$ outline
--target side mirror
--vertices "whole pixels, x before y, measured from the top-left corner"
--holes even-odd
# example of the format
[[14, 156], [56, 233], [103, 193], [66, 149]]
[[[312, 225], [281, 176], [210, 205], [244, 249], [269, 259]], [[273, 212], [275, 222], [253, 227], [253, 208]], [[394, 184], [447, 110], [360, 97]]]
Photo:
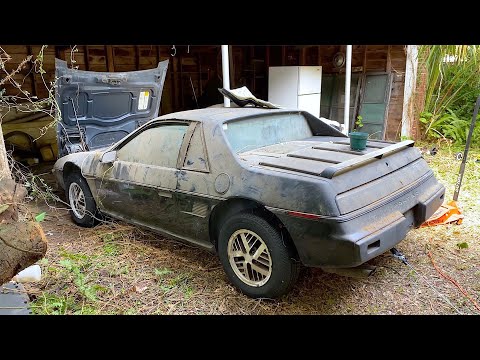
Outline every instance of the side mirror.
[[101, 163], [105, 164], [109, 164], [113, 163], [116, 159], [116, 152], [115, 150], [113, 151], [104, 152], [101, 158]]

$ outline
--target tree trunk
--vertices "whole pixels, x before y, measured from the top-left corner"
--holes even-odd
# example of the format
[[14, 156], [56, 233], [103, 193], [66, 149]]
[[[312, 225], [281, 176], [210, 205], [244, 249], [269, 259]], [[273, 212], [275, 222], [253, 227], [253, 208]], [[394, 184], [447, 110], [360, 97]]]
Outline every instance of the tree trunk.
[[1, 124], [1, 120], [0, 123], [0, 181], [4, 178], [11, 178], [11, 174], [8, 163], [5, 146], [4, 141], [2, 128]]
[[16, 222], [6, 225], [0, 225], [0, 284], [4, 284], [16, 275], [20, 271], [35, 263], [45, 255], [47, 248], [47, 243], [43, 231], [38, 223], [32, 221], [28, 222]]
[[40, 226], [37, 222], [19, 219], [19, 205], [25, 197], [27, 192], [25, 188], [12, 180], [8, 164], [3, 138], [0, 124], [0, 285], [8, 281], [20, 271], [34, 263], [45, 255], [47, 248], [47, 243], [43, 232]]

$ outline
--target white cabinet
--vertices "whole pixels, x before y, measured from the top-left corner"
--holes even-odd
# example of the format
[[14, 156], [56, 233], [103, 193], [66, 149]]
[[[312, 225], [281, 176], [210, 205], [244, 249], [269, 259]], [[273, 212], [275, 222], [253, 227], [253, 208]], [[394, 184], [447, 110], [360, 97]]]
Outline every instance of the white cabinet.
[[307, 111], [319, 118], [320, 115], [321, 82], [322, 70], [321, 66], [282, 66], [278, 67], [269, 67], [268, 97], [268, 101], [287, 108], [294, 108]]

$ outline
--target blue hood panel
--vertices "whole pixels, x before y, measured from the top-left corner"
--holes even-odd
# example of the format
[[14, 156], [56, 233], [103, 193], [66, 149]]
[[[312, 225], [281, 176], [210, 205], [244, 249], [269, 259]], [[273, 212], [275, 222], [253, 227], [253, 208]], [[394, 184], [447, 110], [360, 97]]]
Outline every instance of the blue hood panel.
[[98, 72], [69, 69], [66, 61], [56, 59], [56, 99], [61, 112], [61, 120], [57, 125], [59, 156], [63, 156], [73, 152], [92, 150], [108, 146], [116, 142], [146, 122], [158, 116], [160, 103], [168, 65], [168, 60], [160, 62], [156, 68], [152, 69], [127, 72]]

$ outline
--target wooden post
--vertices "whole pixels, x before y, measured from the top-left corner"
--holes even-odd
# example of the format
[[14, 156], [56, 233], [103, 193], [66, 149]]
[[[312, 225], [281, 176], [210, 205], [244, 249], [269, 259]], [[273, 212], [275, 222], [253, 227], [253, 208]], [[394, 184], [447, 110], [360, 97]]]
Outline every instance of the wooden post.
[[307, 51], [306, 47], [303, 47], [300, 52], [300, 64], [301, 66], [305, 66], [306, 64], [306, 51]]
[[157, 67], [159, 62], [160, 62], [160, 49], [159, 45], [156, 45], [156, 62], [155, 67]]
[[364, 53], [363, 66], [363, 73], [366, 73], [367, 61], [367, 49], [368, 45], [365, 45]]
[[180, 72], [180, 84], [181, 106], [183, 111], [185, 107], [184, 94], [184, 83], [183, 78], [184, 80], [183, 73], [183, 65], [182, 58], [180, 55], [178, 62], [179, 60]]
[[84, 47], [84, 52], [85, 66], [85, 70], [87, 70], [88, 71], [90, 67], [89, 66], [89, 60], [88, 47], [86, 44]]
[[281, 65], [284, 66], [286, 62], [285, 60], [286, 54], [286, 47], [284, 46], [282, 46], [281, 61]]
[[265, 63], [267, 74], [268, 72], [268, 70], [270, 62], [270, 46], [266, 46], [265, 49]]
[[178, 102], [177, 99], [176, 82], [176, 78], [177, 66], [176, 59], [175, 57], [171, 57], [171, 73], [170, 71], [171, 78], [172, 94], [173, 104], [173, 108], [174, 112], [179, 111], [177, 107]]
[[198, 71], [199, 81], [198, 79], [199, 85], [199, 92], [198, 96], [201, 96], [203, 91], [202, 79], [201, 62], [201, 57], [199, 53], [197, 53], [197, 59]]
[[65, 56], [64, 47], [62, 46], [55, 46], [55, 54], [56, 58], [63, 60], [66, 60]]
[[388, 45], [387, 52], [387, 59], [386, 68], [386, 72], [389, 73], [391, 72], [391, 45]]
[[138, 45], [135, 45], [135, 66], [136, 70], [139, 70], [140, 61], [139, 60], [139, 49]]
[[[32, 92], [34, 96], [37, 96], [37, 89], [35, 79], [35, 74], [33, 65], [33, 58], [32, 56], [32, 60], [29, 63], [29, 74], [31, 78], [32, 82]], [[33, 56], [31, 46], [29, 45], [27, 45], [27, 56], [30, 55], [32, 55]]]
[[110, 45], [106, 45], [108, 46], [105, 46], [106, 55], [107, 65], [107, 71], [109, 72], [113, 72], [115, 71], [114, 60], [114, 54], [113, 47]]

